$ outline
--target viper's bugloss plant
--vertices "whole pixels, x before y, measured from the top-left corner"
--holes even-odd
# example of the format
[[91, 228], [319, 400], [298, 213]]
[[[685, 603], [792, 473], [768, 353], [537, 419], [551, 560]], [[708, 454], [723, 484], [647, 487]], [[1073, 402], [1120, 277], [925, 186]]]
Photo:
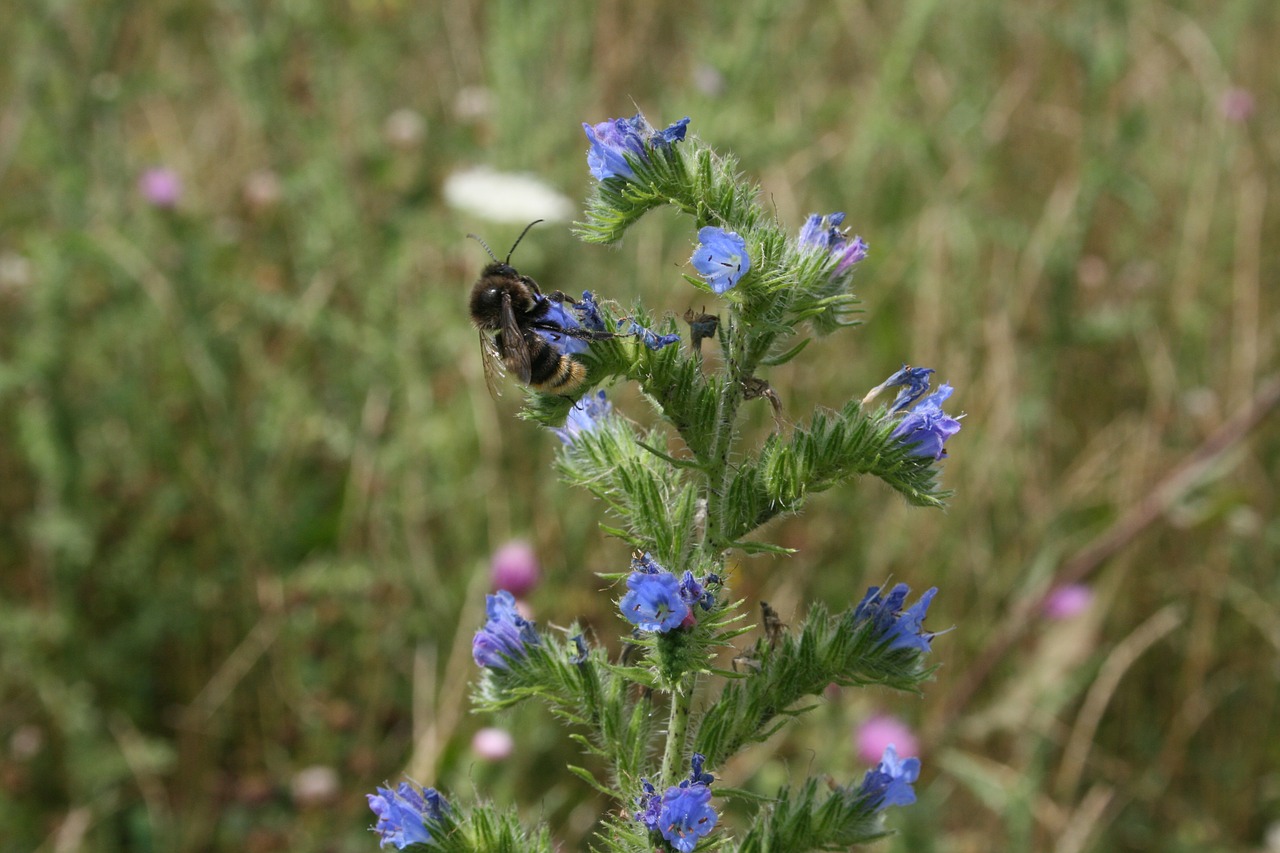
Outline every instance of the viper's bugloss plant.
[[[554, 300], [549, 325], [590, 330], [580, 338], [537, 329], [588, 372], [577, 400], [530, 391], [523, 416], [551, 428], [560, 440], [556, 465], [562, 477], [600, 499], [613, 518], [605, 530], [636, 549], [628, 570], [601, 574], [613, 586], [624, 651], [614, 660], [577, 625], [547, 632], [521, 616], [507, 590], [487, 597], [485, 624], [474, 634], [475, 710], [496, 711], [530, 699], [545, 703], [608, 773], [569, 769], [614, 802], [598, 823], [593, 850], [621, 852], [731, 850], [749, 853], [842, 849], [884, 836], [884, 809], [913, 803], [921, 763], [889, 746], [859, 782], [845, 786], [809, 779], [762, 800], [716, 784], [716, 769], [803, 715], [830, 685], [883, 687], [916, 693], [934, 670], [925, 660], [938, 633], [923, 626], [937, 589], [930, 587], [911, 604], [908, 584], [877, 586], [834, 611], [817, 602], [791, 630], [766, 606], [760, 633], [743, 618], [756, 607], [730, 595], [734, 555], [789, 552], [768, 540], [766, 524], [778, 516], [799, 513], [810, 496], [860, 476], [875, 476], [917, 506], [938, 507], [948, 496], [937, 484], [944, 447], [961, 423], [941, 408], [954, 389], [945, 383], [929, 394], [933, 369], [905, 366], [864, 394], [793, 424], [782, 416], [785, 390], [770, 386], [769, 369], [801, 357], [810, 338], [856, 325], [855, 275], [869, 252], [867, 243], [844, 227], [845, 213], [813, 214], [798, 228], [778, 223], [733, 161], [687, 134], [689, 118], [658, 131], [639, 114], [583, 126], [594, 184], [577, 234], [588, 243], [613, 244], [646, 213], [667, 206], [690, 218], [690, 268], [664, 308], [654, 311], [625, 294], [584, 292], [580, 302]], [[548, 829], [521, 827], [514, 808], [483, 802], [445, 806], [437, 793], [405, 784], [369, 797], [384, 844], [450, 851], [550, 850]], [[660, 423], [647, 428], [612, 407], [600, 385], [636, 383]], [[756, 447], [740, 433], [744, 409], [761, 398], [773, 408], [776, 430]], [[719, 296], [717, 313], [686, 313], [690, 342], [684, 343], [671, 311], [688, 300], [687, 285]], [[726, 827], [718, 800], [737, 796], [751, 817], [743, 826]], [[720, 359], [703, 361], [703, 341], [718, 342]], [[878, 395], [898, 388], [891, 403], [872, 408]], [[733, 672], [716, 665], [721, 654], [734, 660]]]

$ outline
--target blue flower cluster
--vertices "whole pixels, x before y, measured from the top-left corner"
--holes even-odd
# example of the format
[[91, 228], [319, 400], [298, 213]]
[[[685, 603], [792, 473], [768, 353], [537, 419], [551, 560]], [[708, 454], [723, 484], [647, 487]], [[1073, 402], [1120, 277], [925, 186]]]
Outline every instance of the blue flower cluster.
[[641, 779], [643, 794], [637, 798], [636, 819], [652, 831], [656, 831], [680, 853], [691, 853], [701, 839], [713, 830], [718, 820], [718, 813], [709, 805], [712, 795], [709, 785], [715, 778], [702, 770], [706, 757], [695, 752], [691, 761], [692, 770], [689, 778], [659, 794], [649, 780]]
[[837, 264], [832, 276], [838, 278], [867, 256], [869, 247], [858, 235], [851, 240], [847, 238], [848, 230], [838, 227], [843, 223], [845, 216], [844, 212], [836, 212], [827, 215], [811, 214], [799, 233], [798, 243], [802, 248], [826, 251], [836, 258]]
[[520, 616], [517, 610], [514, 596], [506, 590], [500, 590], [495, 594], [486, 596], [487, 622], [476, 633], [473, 640], [473, 659], [478, 665], [495, 670], [507, 669], [510, 662], [526, 658], [528, 647], [540, 645], [541, 641], [532, 623]]
[[924, 632], [922, 624], [930, 604], [937, 592], [937, 587], [931, 588], [922, 594], [916, 603], [904, 611], [903, 607], [910, 590], [907, 585], [901, 583], [894, 586], [887, 597], [883, 596], [881, 587], [871, 587], [852, 614], [855, 627], [870, 622], [872, 635], [880, 641], [887, 643], [889, 649], [916, 649], [927, 654], [931, 649], [930, 642], [936, 633]]
[[680, 341], [679, 334], [660, 335], [634, 321], [629, 321], [626, 331], [627, 334], [638, 336], [646, 347], [651, 350], [657, 350]]
[[919, 778], [920, 762], [918, 758], [899, 759], [894, 745], [889, 744], [885, 749], [879, 764], [867, 772], [858, 790], [859, 795], [868, 797], [877, 811], [881, 811], [890, 806], [905, 806], [916, 802], [915, 790], [910, 786]]
[[690, 627], [696, 623], [694, 606], [698, 605], [708, 611], [714, 604], [714, 595], [706, 586], [720, 583], [717, 575], [709, 575], [700, 581], [688, 570], [681, 580], [660, 566], [649, 553], [633, 557], [632, 572], [627, 580], [628, 592], [624, 595], [619, 604], [622, 615], [642, 631], [654, 633], [666, 633], [680, 627]]
[[631, 161], [648, 162], [651, 151], [662, 150], [684, 139], [690, 118], [686, 117], [661, 131], [656, 131], [641, 113], [630, 118], [613, 119], [594, 125], [583, 122], [583, 128], [590, 143], [587, 159], [592, 176], [602, 181], [613, 178], [632, 179], [636, 176]]
[[383, 787], [377, 787], [377, 794], [366, 794], [371, 809], [379, 819], [373, 829], [380, 837], [380, 847], [394, 846], [401, 850], [413, 844], [430, 842], [431, 836], [425, 825], [427, 820], [438, 822], [448, 817], [449, 805], [434, 788], [424, 788], [403, 781], [394, 791]]

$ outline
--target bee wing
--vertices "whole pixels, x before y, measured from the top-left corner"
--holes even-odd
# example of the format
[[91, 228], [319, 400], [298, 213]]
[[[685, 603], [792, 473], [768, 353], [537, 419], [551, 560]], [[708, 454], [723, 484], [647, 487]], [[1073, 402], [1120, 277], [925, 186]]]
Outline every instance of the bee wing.
[[531, 376], [531, 365], [529, 348], [525, 338], [525, 332], [517, 321], [509, 294], [504, 293], [503, 298], [500, 336], [503, 361], [522, 383], [529, 384]]
[[492, 338], [482, 330], [479, 335], [486, 386], [492, 398], [496, 398], [501, 396], [497, 381], [504, 371], [503, 364]]

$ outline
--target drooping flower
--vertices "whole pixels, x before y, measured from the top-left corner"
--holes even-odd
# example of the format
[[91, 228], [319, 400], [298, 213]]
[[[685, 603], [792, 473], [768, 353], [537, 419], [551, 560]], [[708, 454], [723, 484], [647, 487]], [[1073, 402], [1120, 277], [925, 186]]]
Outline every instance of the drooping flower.
[[602, 181], [611, 178], [632, 179], [635, 175], [634, 170], [627, 160], [628, 155], [637, 160], [647, 161], [651, 150], [664, 148], [684, 139], [689, 118], [685, 118], [660, 131], [655, 131], [642, 114], [638, 113], [631, 118], [613, 119], [594, 125], [583, 123], [584, 131], [591, 144], [588, 154], [588, 165], [593, 176]]
[[858, 754], [861, 759], [868, 763], [878, 761], [888, 746], [894, 746], [907, 756], [915, 756], [920, 753], [917, 738], [908, 725], [896, 717], [886, 714], [875, 714], [864, 721], [856, 728], [855, 739]]
[[872, 634], [878, 641], [887, 643], [890, 650], [908, 648], [913, 648], [926, 653], [931, 650], [930, 642], [936, 633], [924, 632], [922, 624], [929, 606], [937, 591], [937, 587], [931, 588], [921, 595], [916, 604], [904, 610], [903, 606], [910, 589], [906, 584], [899, 583], [893, 587], [886, 599], [881, 593], [881, 587], [871, 587], [854, 611], [853, 622], [855, 626], [870, 622]]
[[1089, 586], [1082, 584], [1068, 584], [1053, 588], [1045, 598], [1041, 610], [1048, 619], [1059, 621], [1070, 619], [1085, 611], [1091, 606], [1094, 596], [1093, 590]]
[[573, 303], [573, 307], [578, 313], [582, 327], [591, 331], [603, 332], [608, 330], [601, 314], [596, 297], [590, 291], [584, 290], [581, 301]]
[[433, 787], [424, 789], [408, 782], [402, 782], [395, 790], [379, 787], [376, 794], [367, 795], [370, 808], [378, 818], [377, 824], [371, 829], [381, 835], [380, 848], [392, 845], [401, 850], [413, 844], [430, 842], [431, 836], [425, 825], [427, 819], [438, 821], [443, 820], [449, 814], [449, 805]]
[[181, 179], [175, 170], [165, 167], [153, 167], [143, 172], [138, 179], [138, 190], [145, 200], [157, 208], [174, 208], [181, 198], [183, 187]]
[[473, 658], [478, 665], [492, 669], [507, 669], [510, 661], [524, 658], [527, 654], [527, 647], [541, 643], [532, 623], [522, 617], [517, 610], [514, 596], [508, 590], [500, 590], [495, 594], [486, 596], [487, 622], [476, 633], [473, 640]]
[[736, 233], [713, 226], [705, 226], [698, 231], [699, 244], [692, 256], [691, 263], [715, 293], [721, 294], [734, 287], [751, 268], [751, 261], [746, 251], [746, 240]]
[[911, 785], [919, 778], [920, 762], [918, 758], [899, 759], [894, 745], [890, 744], [886, 747], [878, 765], [867, 772], [858, 790], [859, 794], [869, 797], [877, 811], [881, 811], [890, 806], [903, 806], [913, 804], [917, 798]]
[[947, 455], [943, 444], [961, 429], [960, 421], [944, 412], [941, 404], [954, 392], [952, 386], [944, 383], [932, 394], [922, 400], [903, 417], [890, 436], [911, 448], [910, 454], [938, 459]]
[[637, 335], [646, 347], [652, 350], [657, 350], [680, 341], [680, 335], [674, 334], [660, 335], [631, 320], [626, 330], [626, 334]]
[[713, 830], [718, 820], [718, 813], [708, 805], [713, 794], [708, 786], [715, 778], [703, 771], [704, 756], [696, 753], [691, 760], [692, 770], [689, 778], [659, 794], [651, 783], [641, 779], [643, 794], [637, 798], [636, 819], [652, 831], [658, 831], [679, 853], [691, 853], [701, 839]]
[[628, 592], [624, 595], [619, 605], [623, 616], [643, 631], [665, 633], [679, 627], [690, 613], [689, 607], [683, 599], [679, 582], [674, 575], [666, 571], [655, 573], [634, 570], [627, 580]]
[[883, 391], [889, 388], [898, 387], [902, 389], [889, 408], [889, 412], [898, 412], [909, 406], [922, 396], [929, 389], [930, 375], [935, 371], [931, 368], [911, 367], [903, 363], [901, 368], [879, 385], [869, 391], [862, 400], [862, 406], [866, 406]]
[[800, 247], [826, 251], [837, 258], [837, 263], [833, 275], [839, 277], [867, 256], [869, 248], [860, 236], [854, 236], [851, 241], [848, 237], [848, 230], [839, 227], [843, 222], [846, 215], [842, 212], [836, 212], [827, 215], [811, 214], [801, 229], [798, 240]]
[[579, 435], [596, 430], [602, 419], [612, 413], [612, 407], [606, 398], [604, 391], [599, 391], [594, 395], [586, 394], [570, 408], [563, 427], [552, 429], [565, 445], [572, 445]]
[[514, 597], [522, 597], [528, 594], [537, 584], [540, 578], [540, 567], [535, 551], [529, 542], [522, 540], [511, 540], [495, 551], [490, 562], [490, 580], [492, 589], [504, 589], [510, 591]]

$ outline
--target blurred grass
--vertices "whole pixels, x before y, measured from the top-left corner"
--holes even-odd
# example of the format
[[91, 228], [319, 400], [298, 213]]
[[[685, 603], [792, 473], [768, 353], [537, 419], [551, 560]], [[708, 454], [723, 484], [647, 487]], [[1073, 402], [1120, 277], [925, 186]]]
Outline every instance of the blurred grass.
[[[1280, 8], [1264, 0], [1206, 3], [676, 3], [358, 2], [342, 5], [106, 1], [17, 4], [3, 12], [0, 133], [0, 850], [372, 850], [363, 793], [412, 762], [421, 782], [520, 804], [575, 849], [587, 837], [600, 805], [560, 768], [573, 749], [535, 708], [516, 712], [517, 756], [493, 767], [471, 757], [464, 687], [488, 552], [513, 534], [534, 538], [550, 576], [531, 601], [542, 622], [561, 624], [584, 612], [606, 639], [617, 631], [592, 571], [616, 571], [624, 551], [595, 531], [596, 510], [549, 477], [550, 437], [513, 417], [515, 389], [495, 404], [486, 394], [462, 297], [484, 259], [466, 231], [504, 247], [519, 230], [448, 210], [439, 193], [445, 175], [473, 163], [534, 173], [578, 199], [588, 184], [580, 124], [643, 109], [657, 124], [691, 114], [695, 133], [739, 157], [784, 221], [839, 208], [873, 249], [861, 277], [867, 325], [825, 341], [770, 377], [792, 419], [863, 393], [904, 360], [937, 367], [968, 414], [944, 478], [958, 494], [946, 514], [911, 510], [873, 482], [834, 491], [770, 533], [801, 550], [789, 560], [746, 560], [734, 580], [738, 593], [770, 600], [791, 621], [813, 596], [838, 605], [884, 577], [943, 588], [930, 622], [958, 627], [934, 646], [944, 669], [924, 698], [842, 695], [805, 729], [716, 772], [766, 787], [811, 772], [859, 775], [848, 732], [876, 706], [909, 718], [924, 734], [921, 805], [890, 816], [902, 833], [886, 850], [1256, 850], [1280, 816], [1279, 430], [1270, 412], [1090, 573], [1098, 603], [1082, 623], [1044, 624], [1030, 607], [1069, 559], [1110, 531], [1276, 374], [1279, 103], [1274, 59]], [[694, 302], [678, 274], [689, 252], [688, 224], [659, 215], [609, 253], [574, 243], [563, 226], [539, 228], [520, 248], [519, 267], [551, 287], [596, 289], [679, 315]], [[186, 190], [175, 211], [153, 209], [135, 191], [139, 173], [156, 164], [176, 169]], [[319, 800], [294, 791], [299, 771], [334, 767], [340, 787]], [[425, 137], [406, 147], [383, 128], [399, 108], [425, 118]], [[1247, 120], [1225, 118], [1222, 99], [1237, 86], [1256, 100]], [[264, 203], [245, 184], [266, 170], [279, 178], [280, 198]], [[975, 665], [1015, 620], [1026, 624], [984, 673]]]

